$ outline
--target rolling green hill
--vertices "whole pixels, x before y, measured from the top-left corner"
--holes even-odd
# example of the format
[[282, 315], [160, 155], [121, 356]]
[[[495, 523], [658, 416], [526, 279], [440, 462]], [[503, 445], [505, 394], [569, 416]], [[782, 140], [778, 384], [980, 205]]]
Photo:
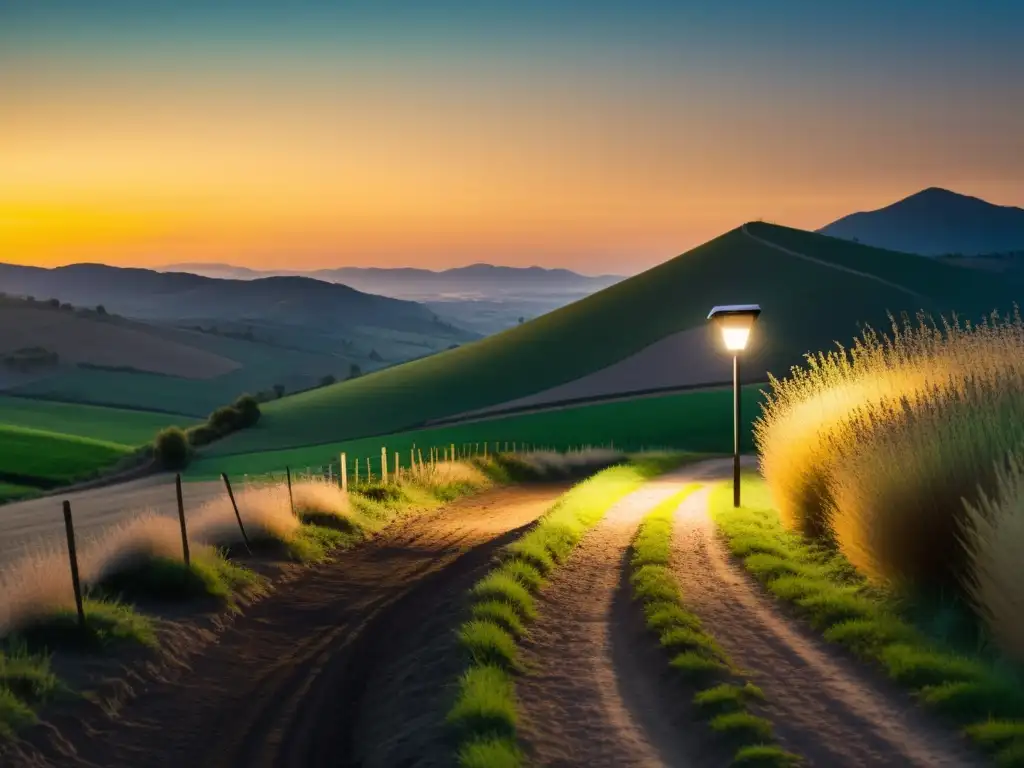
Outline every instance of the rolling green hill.
[[131, 447], [109, 442], [71, 435], [24, 428], [0, 425], [0, 481], [18, 485], [44, 488], [85, 478], [96, 471], [109, 466], [132, 453]]
[[13, 397], [0, 396], [0, 425], [18, 427], [93, 439], [117, 444], [126, 447], [134, 447], [150, 442], [158, 431], [172, 425], [185, 427], [195, 423], [192, 419], [160, 413]]
[[[669, 334], [702, 325], [711, 305], [758, 302], [763, 310], [758, 330], [759, 347], [745, 363], [747, 374], [784, 373], [808, 351], [829, 348], [835, 340], [849, 341], [861, 323], [887, 326], [887, 311], [960, 312], [975, 318], [996, 308], [1007, 310], [1020, 294], [1018, 283], [917, 256], [874, 249], [807, 232], [754, 222], [747, 233], [738, 228], [644, 273], [528, 323], [468, 345], [341, 384], [304, 393], [266, 405], [259, 427], [233, 436], [212, 447], [210, 456], [304, 446], [405, 430], [429, 420], [503, 402], [570, 381], [622, 359]], [[825, 263], [787, 254], [755, 238], [806, 254]], [[865, 272], [878, 279], [850, 273], [850, 269]]]
[[[454, 443], [460, 452], [469, 445], [479, 452], [482, 443], [488, 443], [490, 452], [511, 444], [563, 451], [584, 446], [609, 446], [628, 451], [649, 448], [673, 448], [712, 453], [729, 453], [732, 449], [732, 393], [728, 388], [576, 406], [387, 435], [343, 441], [330, 444], [233, 455], [203, 457], [188, 470], [189, 480], [213, 479], [223, 472], [234, 475], [284, 472], [285, 466], [297, 471], [333, 464], [336, 473], [340, 451], [349, 455], [348, 473], [352, 474], [357, 457], [365, 474], [367, 458], [374, 472], [379, 472], [381, 446], [388, 449], [390, 466], [397, 451], [401, 466], [409, 466], [409, 450], [415, 446], [428, 458], [430, 447], [443, 449]], [[744, 388], [743, 419], [743, 450], [753, 450], [751, 422], [760, 414], [763, 386], [754, 385]]]

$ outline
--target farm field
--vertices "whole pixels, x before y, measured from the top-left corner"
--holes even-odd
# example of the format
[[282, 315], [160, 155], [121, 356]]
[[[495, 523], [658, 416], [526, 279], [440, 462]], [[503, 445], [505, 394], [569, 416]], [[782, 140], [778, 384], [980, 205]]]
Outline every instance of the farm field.
[[151, 441], [153, 437], [159, 430], [172, 425], [185, 427], [195, 422], [191, 418], [160, 413], [23, 398], [0, 396], [0, 425], [20, 427], [88, 438], [134, 447]]
[[[187, 474], [188, 479], [207, 479], [225, 471], [231, 475], [283, 472], [286, 466], [299, 469], [337, 463], [341, 451], [348, 453], [350, 475], [356, 456], [363, 462], [371, 456], [374, 471], [379, 472], [380, 447], [386, 446], [391, 454], [397, 451], [403, 464], [408, 465], [409, 450], [417, 445], [425, 454], [429, 447], [444, 448], [454, 443], [459, 451], [469, 447], [481, 451], [480, 443], [488, 442], [490, 452], [517, 444], [563, 450], [589, 445], [612, 445], [623, 450], [636, 450], [659, 447], [706, 452], [729, 452], [732, 448], [732, 393], [728, 388], [588, 405], [574, 406], [532, 413], [493, 418], [463, 424], [284, 450], [255, 452], [236, 455], [204, 454], [191, 466]], [[753, 447], [750, 425], [759, 413], [762, 399], [762, 386], [744, 387], [742, 408], [747, 426], [743, 433], [745, 451]]]
[[[672, 334], [702, 326], [711, 305], [759, 300], [765, 310], [745, 365], [746, 375], [763, 380], [765, 371], [784, 373], [808, 351], [831, 348], [835, 340], [852, 337], [861, 322], [887, 328], [887, 312], [956, 311], [978, 318], [998, 307], [1008, 309], [1017, 294], [1016, 285], [980, 271], [956, 267], [910, 255], [872, 249], [810, 233], [764, 224], [752, 224], [732, 231], [659, 266], [580, 301], [512, 329], [464, 346], [356, 379], [269, 403], [258, 428], [237, 434], [211, 448], [209, 453], [226, 455], [331, 442], [416, 428], [431, 420], [502, 403], [577, 379], [628, 357]], [[809, 259], [781, 252], [776, 245], [815, 254]], [[861, 274], [851, 274], [849, 265], [862, 259]]]
[[112, 442], [21, 427], [0, 425], [0, 477], [15, 483], [43, 487], [69, 482], [86, 477], [93, 472], [111, 465], [134, 452], [132, 447]]

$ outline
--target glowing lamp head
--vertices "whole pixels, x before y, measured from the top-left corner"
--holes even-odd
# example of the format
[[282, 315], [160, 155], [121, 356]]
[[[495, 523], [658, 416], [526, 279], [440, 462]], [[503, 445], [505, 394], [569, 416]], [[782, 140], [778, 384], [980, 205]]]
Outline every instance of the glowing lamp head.
[[744, 350], [747, 346], [752, 328], [761, 311], [759, 305], [727, 305], [714, 307], [709, 314], [707, 319], [714, 322], [721, 333], [723, 342], [726, 349], [731, 352], [739, 352]]

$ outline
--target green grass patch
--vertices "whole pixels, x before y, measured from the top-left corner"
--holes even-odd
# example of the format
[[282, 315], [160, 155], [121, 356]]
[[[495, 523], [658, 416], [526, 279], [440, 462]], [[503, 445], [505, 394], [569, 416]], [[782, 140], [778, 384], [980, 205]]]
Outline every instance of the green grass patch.
[[[758, 687], [742, 679], [732, 667], [727, 655], [709, 632], [704, 629], [697, 616], [687, 609], [678, 583], [671, 569], [671, 543], [674, 515], [684, 497], [692, 491], [692, 486], [660, 504], [644, 518], [632, 543], [630, 555], [633, 598], [641, 603], [646, 626], [671, 659], [667, 663], [686, 683], [697, 690], [692, 699], [698, 712], [709, 720], [710, 728], [735, 748], [734, 764], [761, 765], [792, 765], [798, 758], [775, 745], [771, 722], [750, 711], [752, 705], [764, 701], [764, 694]], [[761, 752], [750, 752], [752, 748], [766, 750]], [[764, 558], [764, 553], [752, 556]]]
[[35, 487], [11, 483], [0, 482], [0, 502], [7, 501], [11, 501], [29, 498], [38, 493], [40, 489]]
[[[375, 467], [383, 444], [406, 461], [411, 447], [421, 449], [426, 458], [430, 447], [442, 449], [454, 443], [460, 452], [467, 446], [481, 446], [490, 440], [489, 452], [495, 452], [495, 435], [523, 450], [524, 445], [561, 451], [588, 445], [599, 446], [611, 444], [627, 452], [653, 447], [681, 450], [727, 453], [731, 451], [731, 391], [724, 389], [567, 407], [549, 411], [501, 417], [456, 426], [397, 431], [388, 435], [340, 440], [333, 434], [326, 443], [308, 442], [294, 448], [244, 449], [235, 441], [243, 438], [241, 432], [209, 446], [188, 469], [188, 479], [215, 479], [222, 470], [232, 475], [278, 472], [283, 467], [317, 467], [335, 458], [343, 451], [350, 456], [373, 457]], [[752, 417], [758, 412], [763, 397], [760, 385], [743, 388], [744, 412]], [[273, 428], [276, 419], [268, 403], [259, 426], [245, 432], [259, 433]]]
[[731, 766], [741, 766], [745, 768], [789, 768], [800, 764], [800, 758], [776, 745], [757, 744], [741, 747], [735, 754]]
[[[0, 425], [0, 466], [6, 476], [37, 479], [40, 485], [66, 483], [90, 476], [119, 462], [134, 451], [133, 447], [115, 443], [53, 432], [4, 425]], [[16, 480], [14, 484], [29, 484]]]
[[108, 442], [130, 447], [143, 445], [151, 441], [156, 433], [169, 426], [188, 427], [196, 421], [187, 417], [148, 411], [106, 407], [74, 403], [57, 402], [20, 397], [0, 396], [0, 424]]
[[458, 753], [458, 763], [464, 768], [517, 768], [523, 764], [524, 758], [514, 739], [495, 737], [473, 738], [461, 746]]
[[514, 670], [518, 668], [518, 651], [515, 637], [498, 624], [484, 619], [474, 619], [463, 624], [458, 633], [461, 645], [469, 652], [474, 664], [499, 667], [503, 669]]
[[228, 603], [241, 591], [252, 593], [263, 588], [263, 580], [257, 574], [217, 554], [203, 554], [192, 557], [190, 565], [186, 566], [182, 560], [161, 557], [149, 559], [137, 567], [113, 574], [96, 586], [99, 592], [125, 601], [156, 601], [177, 602], [208, 598]]
[[748, 682], [741, 685], [730, 683], [724, 683], [699, 691], [693, 698], [693, 703], [710, 716], [743, 710], [750, 701], [763, 701], [765, 697], [761, 689]]
[[523, 638], [526, 634], [526, 626], [524, 620], [514, 604], [500, 600], [486, 600], [473, 604], [471, 611], [474, 618], [480, 620], [490, 622], [500, 627], [517, 639]]
[[697, 457], [679, 454], [635, 458], [628, 464], [611, 467], [579, 483], [562, 496], [528, 532], [506, 548], [495, 567], [469, 590], [471, 618], [458, 629], [459, 642], [466, 649], [469, 665], [460, 681], [456, 700], [447, 717], [457, 735], [456, 755], [459, 766], [521, 766], [524, 759], [515, 742], [517, 718], [514, 675], [519, 669], [517, 641], [524, 637], [537, 612], [535, 596], [552, 570], [565, 561], [587, 530], [597, 523], [611, 506], [655, 475]]
[[[829, 641], [846, 647], [860, 657], [880, 667], [892, 679], [906, 686], [922, 705], [959, 723], [980, 747], [996, 753], [993, 733], [1004, 733], [1018, 726], [1024, 729], [1024, 688], [1016, 671], [977, 654], [953, 649], [904, 617], [905, 603], [869, 584], [842, 556], [785, 530], [771, 506], [765, 483], [758, 476], [744, 476], [742, 493], [748, 505], [735, 510], [732, 506], [731, 489], [726, 483], [716, 488], [711, 497], [712, 516], [734, 553], [771, 594], [795, 606]], [[1012, 746], [1000, 746], [997, 763]], [[990, 718], [1006, 718], [989, 727]]]
[[158, 640], [151, 620], [124, 603], [87, 598], [84, 602], [85, 626], [80, 625], [77, 613], [74, 608], [61, 610], [35, 622], [18, 633], [18, 639], [25, 642], [30, 649], [43, 651], [70, 650], [104, 650], [123, 643], [132, 643], [155, 648]]
[[713, 731], [724, 736], [732, 742], [736, 742], [744, 746], [761, 744], [772, 741], [774, 735], [772, 725], [768, 720], [748, 712], [732, 712], [715, 716], [710, 722], [710, 726]]

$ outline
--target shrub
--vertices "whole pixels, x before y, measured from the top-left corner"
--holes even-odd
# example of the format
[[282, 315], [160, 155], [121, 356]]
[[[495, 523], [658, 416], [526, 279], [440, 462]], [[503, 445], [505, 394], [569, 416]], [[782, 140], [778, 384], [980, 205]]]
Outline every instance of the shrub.
[[230, 433], [241, 427], [243, 416], [239, 409], [233, 406], [222, 406], [211, 413], [208, 419], [208, 426], [222, 436]]
[[210, 444], [221, 436], [218, 432], [207, 424], [202, 424], [191, 428], [186, 432], [189, 442], [192, 446], [198, 447]]
[[256, 425], [261, 417], [261, 413], [257, 399], [253, 396], [249, 394], [242, 394], [235, 402], [233, 407], [238, 411], [239, 415], [238, 428], [248, 428]]
[[1024, 445], [1024, 323], [1016, 310], [1010, 317], [993, 316], [976, 325], [927, 319], [894, 321], [889, 335], [867, 329], [851, 348], [818, 354], [784, 380], [772, 379], [768, 401], [754, 429], [762, 470], [784, 522], [793, 529], [830, 540], [862, 572], [872, 580], [915, 591], [956, 591], [969, 598], [1005, 648], [1024, 659], [1024, 632], [1012, 628], [1020, 622], [1012, 606], [1024, 569], [1016, 555], [1024, 538], [1024, 487], [1020, 458], [1013, 457]]
[[161, 431], [156, 437], [154, 443], [154, 452], [156, 460], [163, 469], [170, 470], [180, 470], [186, 468], [191, 458], [192, 450], [189, 440], [184, 431], [177, 427], [170, 427]]

